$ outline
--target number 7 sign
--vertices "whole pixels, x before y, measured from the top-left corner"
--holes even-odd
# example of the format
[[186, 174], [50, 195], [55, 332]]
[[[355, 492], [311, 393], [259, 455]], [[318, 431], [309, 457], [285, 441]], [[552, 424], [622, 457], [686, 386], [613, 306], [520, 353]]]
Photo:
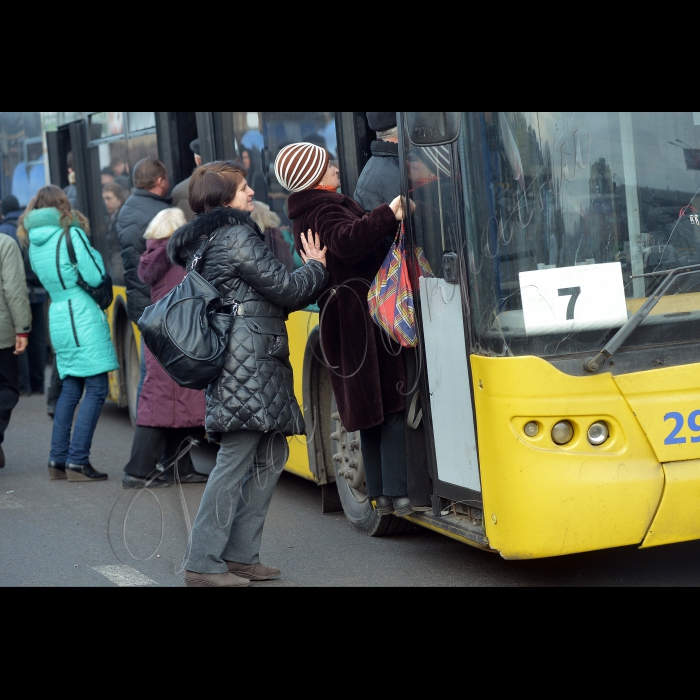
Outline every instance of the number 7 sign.
[[628, 319], [621, 267], [620, 263], [601, 264], [528, 271], [519, 273], [525, 327], [527, 335], [592, 330], [619, 327]]

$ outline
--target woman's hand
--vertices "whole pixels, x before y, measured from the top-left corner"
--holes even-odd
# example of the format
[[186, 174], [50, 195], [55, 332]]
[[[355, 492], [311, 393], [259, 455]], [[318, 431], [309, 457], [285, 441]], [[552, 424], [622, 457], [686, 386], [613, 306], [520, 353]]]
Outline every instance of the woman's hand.
[[300, 236], [303, 249], [300, 256], [305, 264], [310, 260], [317, 260], [326, 268], [326, 259], [327, 247], [324, 246], [321, 250], [320, 239], [318, 233], [315, 234], [315, 239], [311, 228], [308, 232], [308, 237], [302, 232]]
[[[402, 221], [405, 217], [405, 210], [406, 208], [405, 203], [406, 201], [404, 197], [398, 195], [389, 205], [393, 212], [397, 221]], [[415, 211], [415, 204], [412, 200], [408, 200], [411, 214]]]

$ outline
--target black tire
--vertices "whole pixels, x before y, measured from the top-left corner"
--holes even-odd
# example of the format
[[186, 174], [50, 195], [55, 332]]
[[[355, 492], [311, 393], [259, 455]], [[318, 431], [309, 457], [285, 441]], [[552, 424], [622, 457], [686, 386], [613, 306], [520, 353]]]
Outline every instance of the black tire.
[[[401, 534], [414, 529], [414, 525], [407, 520], [393, 516], [380, 516], [367, 496], [361, 453], [359, 447], [360, 433], [346, 433], [333, 398], [331, 410], [331, 443], [337, 490], [345, 515], [350, 525], [356, 531], [371, 538]], [[352, 479], [346, 478], [344, 469], [351, 468], [353, 462], [357, 463], [355, 470], [357, 476]]]
[[140, 380], [140, 360], [135, 336], [131, 322], [127, 319], [124, 324], [123, 341], [122, 350], [124, 381], [126, 396], [126, 401], [132, 426], [136, 426], [138, 387]]

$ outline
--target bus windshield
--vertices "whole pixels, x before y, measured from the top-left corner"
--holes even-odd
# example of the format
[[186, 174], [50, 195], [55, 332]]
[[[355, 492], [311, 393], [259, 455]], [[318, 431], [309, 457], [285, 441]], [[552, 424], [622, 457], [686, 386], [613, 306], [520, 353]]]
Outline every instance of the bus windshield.
[[[700, 263], [700, 113], [564, 112], [464, 112], [459, 140], [451, 146], [434, 147], [428, 159], [419, 147], [412, 146], [407, 160], [427, 164], [425, 175], [449, 185], [435, 190], [441, 212], [452, 210], [464, 220], [459, 224], [443, 216], [419, 237], [435, 271], [443, 269], [444, 253], [454, 252], [471, 315], [473, 352], [494, 355], [535, 355], [546, 357], [598, 351], [663, 281], [663, 271]], [[700, 340], [700, 273], [679, 277], [645, 321], [624, 344], [626, 348]], [[452, 196], [462, 203], [452, 209]]]

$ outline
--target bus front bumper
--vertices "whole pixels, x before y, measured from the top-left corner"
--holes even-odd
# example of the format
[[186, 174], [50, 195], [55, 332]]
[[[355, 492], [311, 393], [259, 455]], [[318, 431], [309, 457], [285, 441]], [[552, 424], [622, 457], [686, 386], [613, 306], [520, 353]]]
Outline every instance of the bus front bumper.
[[649, 530], [641, 546], [643, 548], [700, 539], [700, 459], [662, 464], [665, 482], [662, 498]]

